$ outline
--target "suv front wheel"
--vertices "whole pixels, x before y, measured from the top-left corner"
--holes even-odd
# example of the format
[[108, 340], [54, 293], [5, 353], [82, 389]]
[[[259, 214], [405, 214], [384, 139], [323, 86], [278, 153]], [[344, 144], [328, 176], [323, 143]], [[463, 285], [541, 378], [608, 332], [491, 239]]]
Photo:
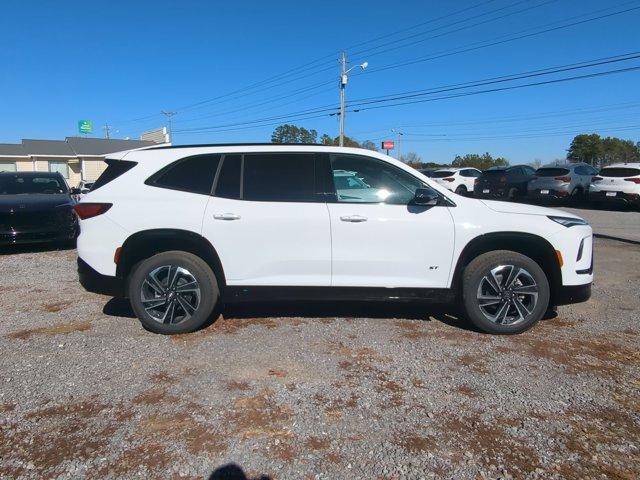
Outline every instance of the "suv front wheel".
[[147, 330], [162, 334], [174, 334], [192, 332], [208, 324], [219, 300], [219, 290], [215, 275], [207, 263], [200, 258], [190, 253], [181, 251], [167, 251], [155, 255], [137, 264], [131, 273], [128, 289], [129, 299], [136, 315]]
[[549, 283], [544, 272], [536, 262], [527, 256], [511, 251], [499, 250], [479, 255], [464, 270], [462, 287], [463, 303], [466, 316], [476, 327], [485, 332], [495, 334], [514, 334], [526, 331], [542, 318], [548, 307], [550, 294]]

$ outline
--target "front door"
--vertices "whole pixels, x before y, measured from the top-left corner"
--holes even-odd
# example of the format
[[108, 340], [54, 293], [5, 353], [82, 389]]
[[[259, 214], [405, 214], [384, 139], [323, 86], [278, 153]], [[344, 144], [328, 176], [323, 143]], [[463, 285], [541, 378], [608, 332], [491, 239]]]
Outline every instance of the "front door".
[[336, 196], [334, 203], [328, 203], [331, 222], [332, 250], [332, 286], [447, 288], [454, 246], [454, 229], [452, 217], [447, 206], [419, 206], [411, 204], [416, 189], [428, 187], [420, 180], [404, 170], [386, 162], [367, 156], [347, 154], [331, 154], [331, 167]]
[[300, 153], [253, 153], [225, 155], [218, 174], [214, 193], [207, 206], [203, 224], [203, 235], [216, 247], [229, 286], [329, 286], [331, 275], [331, 245], [329, 217], [323, 194], [316, 194], [316, 155]]

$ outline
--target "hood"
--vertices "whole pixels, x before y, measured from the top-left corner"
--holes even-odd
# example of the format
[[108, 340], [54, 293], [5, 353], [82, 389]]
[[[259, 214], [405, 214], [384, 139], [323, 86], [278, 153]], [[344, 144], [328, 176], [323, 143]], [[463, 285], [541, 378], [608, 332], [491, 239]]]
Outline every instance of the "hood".
[[68, 194], [23, 194], [19, 195], [0, 195], [0, 212], [4, 213], [19, 212], [27, 212], [48, 210], [56, 207], [65, 205], [72, 206], [74, 203]]
[[492, 210], [502, 213], [521, 214], [530, 215], [551, 216], [555, 216], [573, 218], [582, 218], [566, 211], [556, 209], [543, 207], [532, 205], [517, 203], [499, 201], [479, 200]]

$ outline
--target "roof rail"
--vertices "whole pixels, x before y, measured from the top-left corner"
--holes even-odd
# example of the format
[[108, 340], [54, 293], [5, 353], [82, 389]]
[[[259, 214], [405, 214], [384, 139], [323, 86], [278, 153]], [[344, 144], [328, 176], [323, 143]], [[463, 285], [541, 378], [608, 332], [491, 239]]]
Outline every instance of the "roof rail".
[[[337, 147], [337, 145], [329, 145], [313, 143], [274, 143], [264, 142], [262, 143], [228, 143], [206, 144], [192, 144], [182, 145], [160, 146], [143, 147], [139, 150], [150, 150], [173, 149], [188, 148], [211, 147], [222, 147], [245, 146], [303, 146], [326, 147]], [[358, 147], [350, 147], [353, 148], [360, 148]]]

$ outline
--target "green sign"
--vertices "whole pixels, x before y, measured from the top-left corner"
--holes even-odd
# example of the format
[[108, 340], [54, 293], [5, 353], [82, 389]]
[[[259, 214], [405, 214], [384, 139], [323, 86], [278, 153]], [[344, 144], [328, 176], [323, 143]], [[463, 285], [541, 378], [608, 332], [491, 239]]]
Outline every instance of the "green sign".
[[78, 127], [79, 133], [84, 134], [88, 134], [92, 133], [93, 129], [92, 122], [89, 120], [79, 120], [78, 123]]

